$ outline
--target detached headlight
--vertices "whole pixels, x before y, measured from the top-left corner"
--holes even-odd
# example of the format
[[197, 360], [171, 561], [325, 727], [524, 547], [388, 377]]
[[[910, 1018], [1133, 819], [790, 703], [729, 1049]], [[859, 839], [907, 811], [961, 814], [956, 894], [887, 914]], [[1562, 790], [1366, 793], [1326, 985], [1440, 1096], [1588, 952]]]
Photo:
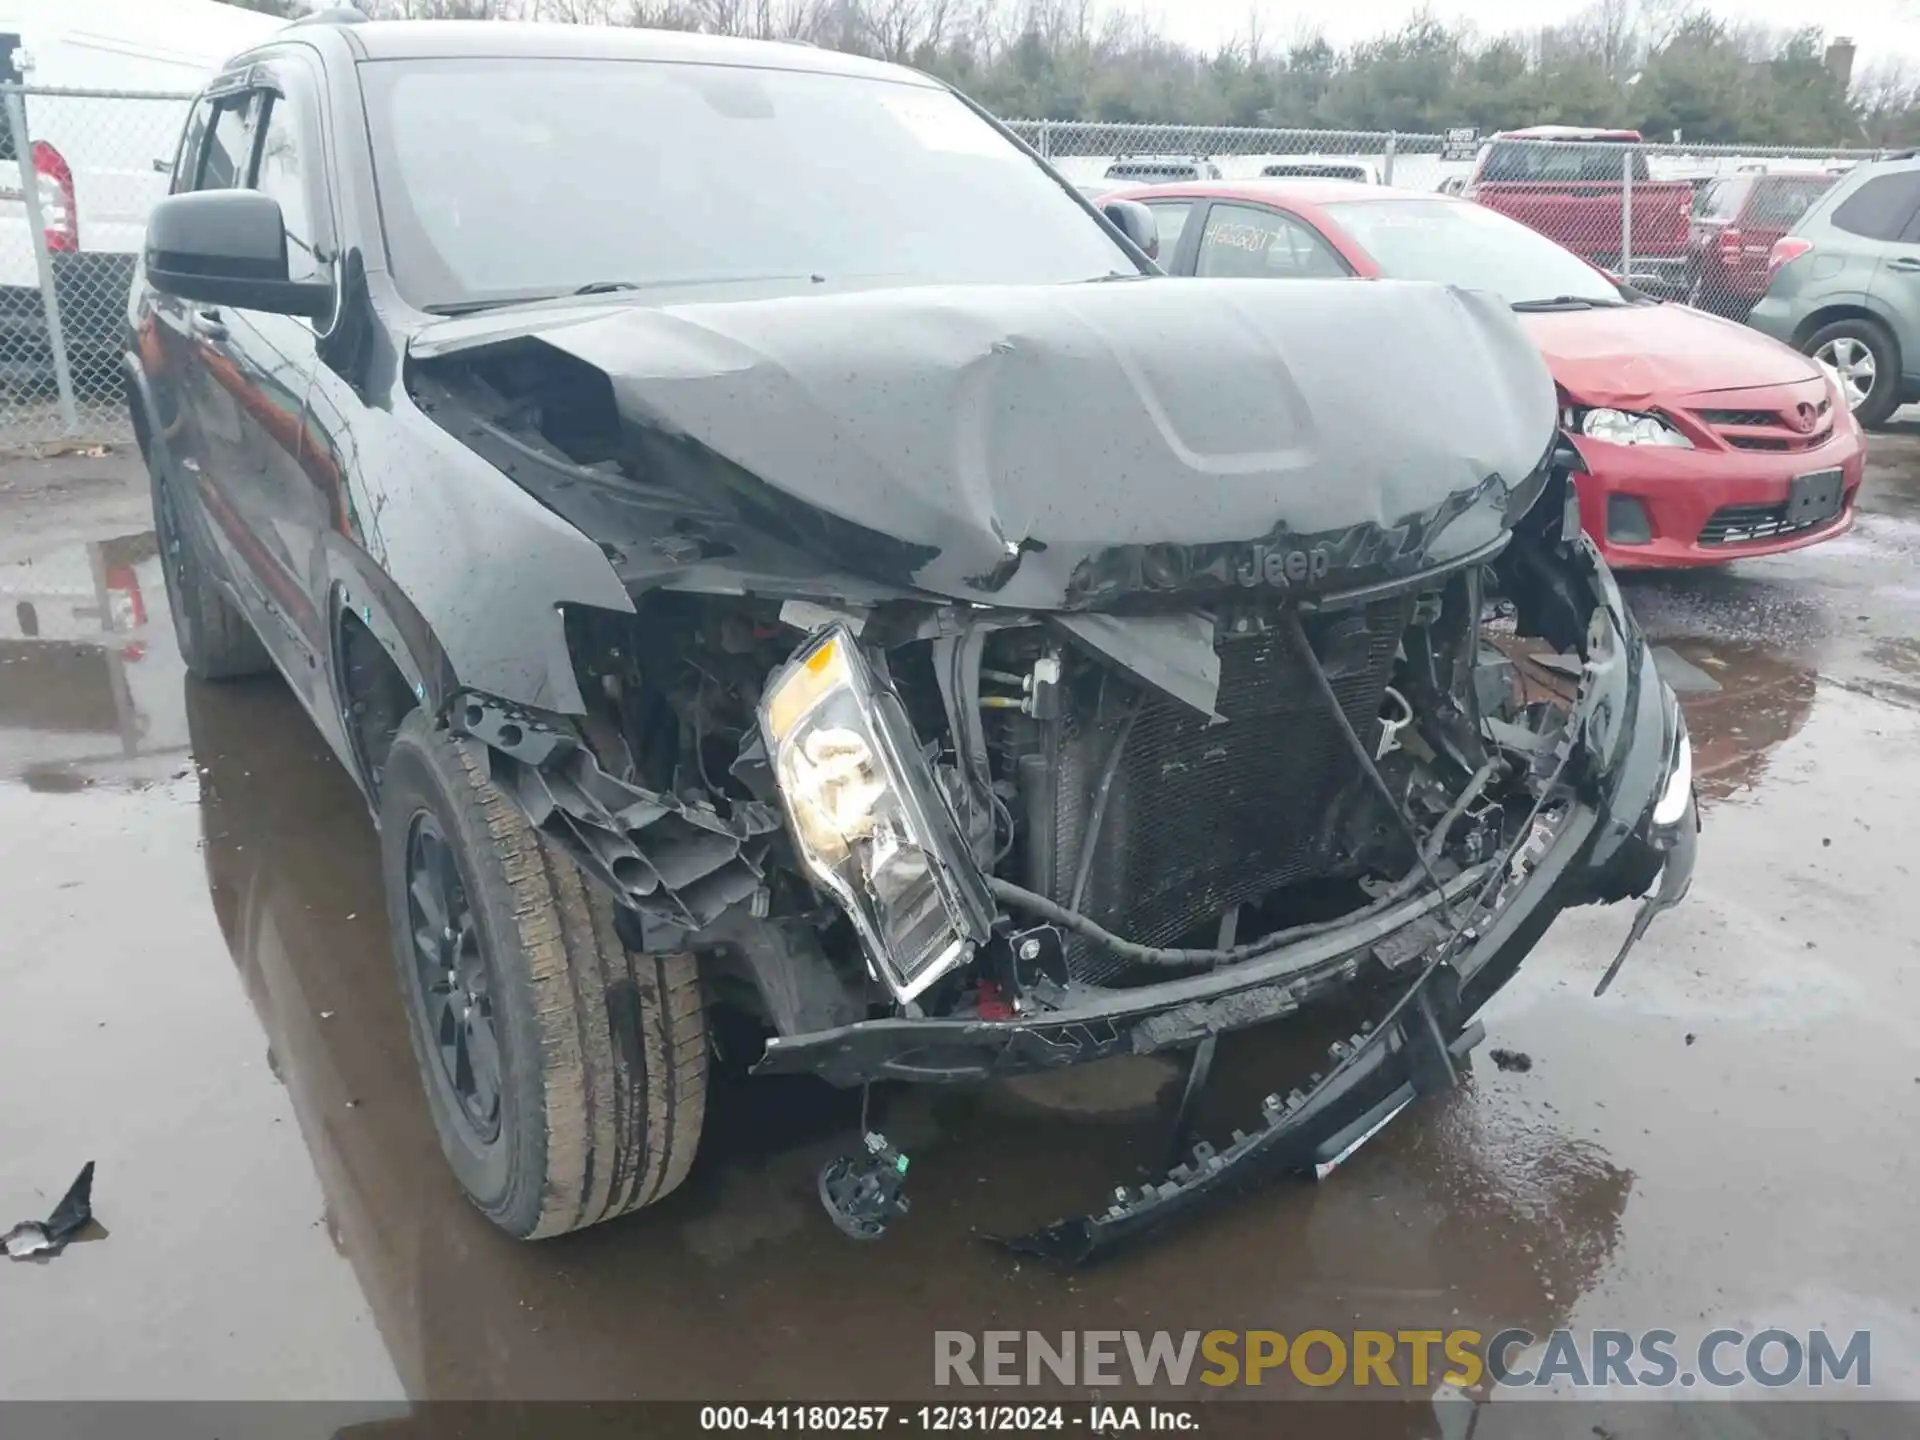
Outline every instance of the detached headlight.
[[1683, 722], [1679, 730], [1675, 752], [1667, 781], [1653, 810], [1652, 819], [1656, 826], [1670, 826], [1679, 822], [1684, 815], [1692, 792], [1692, 773], [1690, 740]]
[[858, 929], [877, 973], [903, 1003], [970, 958], [974, 945], [988, 936], [991, 920], [985, 888], [970, 855], [965, 852], [896, 696], [878, 687], [850, 631], [837, 625], [823, 632], [768, 682], [759, 718], [801, 859], [815, 879], [837, 897]]
[[1658, 415], [1600, 407], [1575, 412], [1579, 419], [1579, 429], [1583, 435], [1603, 442], [1624, 445], [1658, 445], [1692, 449], [1692, 441]]

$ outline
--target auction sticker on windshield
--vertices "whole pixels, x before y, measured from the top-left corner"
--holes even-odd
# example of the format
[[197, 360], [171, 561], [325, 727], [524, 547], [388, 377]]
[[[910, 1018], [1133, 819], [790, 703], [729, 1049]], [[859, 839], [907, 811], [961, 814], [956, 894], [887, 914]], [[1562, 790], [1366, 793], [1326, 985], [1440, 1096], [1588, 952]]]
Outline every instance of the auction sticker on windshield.
[[1007, 143], [993, 128], [954, 97], [943, 92], [906, 89], [900, 93], [882, 95], [881, 104], [927, 149], [952, 153], [972, 154], [1008, 160], [1021, 159], [1019, 148]]

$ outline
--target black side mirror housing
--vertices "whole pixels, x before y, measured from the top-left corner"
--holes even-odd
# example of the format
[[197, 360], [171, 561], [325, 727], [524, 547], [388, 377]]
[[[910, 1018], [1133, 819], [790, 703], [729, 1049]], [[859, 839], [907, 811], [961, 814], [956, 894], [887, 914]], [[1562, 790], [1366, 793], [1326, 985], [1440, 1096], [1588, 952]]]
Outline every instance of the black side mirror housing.
[[1111, 199], [1103, 202], [1101, 208], [1106, 217], [1139, 249], [1151, 259], [1159, 260], [1159, 247], [1156, 218], [1147, 206], [1138, 202], [1124, 199]]
[[144, 266], [148, 280], [158, 291], [181, 299], [242, 309], [323, 319], [333, 312], [333, 285], [321, 282], [294, 282], [289, 279], [283, 218], [277, 200], [256, 190], [232, 189], [191, 192], [165, 197], [150, 213], [146, 232]]

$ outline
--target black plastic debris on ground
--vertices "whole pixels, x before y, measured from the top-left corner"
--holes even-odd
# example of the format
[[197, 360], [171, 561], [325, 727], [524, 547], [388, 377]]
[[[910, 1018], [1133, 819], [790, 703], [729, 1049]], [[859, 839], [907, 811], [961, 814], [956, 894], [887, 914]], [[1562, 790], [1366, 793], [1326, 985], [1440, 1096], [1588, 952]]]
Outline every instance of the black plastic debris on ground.
[[17, 1224], [0, 1237], [0, 1247], [12, 1260], [46, 1260], [58, 1255], [65, 1247], [92, 1219], [91, 1192], [95, 1169], [94, 1162], [88, 1161], [65, 1195], [45, 1221], [27, 1221]]
[[1532, 1058], [1524, 1052], [1496, 1048], [1490, 1051], [1490, 1057], [1498, 1069], [1503, 1072], [1525, 1073], [1531, 1071], [1533, 1064]]

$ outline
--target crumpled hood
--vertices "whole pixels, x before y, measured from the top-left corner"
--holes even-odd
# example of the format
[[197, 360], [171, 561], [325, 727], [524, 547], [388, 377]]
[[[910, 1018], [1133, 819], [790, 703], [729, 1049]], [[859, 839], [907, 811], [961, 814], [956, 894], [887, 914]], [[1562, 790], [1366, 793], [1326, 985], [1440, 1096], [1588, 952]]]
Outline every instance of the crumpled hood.
[[1584, 403], [1641, 407], [1675, 404], [1683, 395], [1797, 384], [1822, 379], [1815, 362], [1780, 342], [1747, 327], [1679, 305], [1652, 305], [1522, 315], [1521, 326], [1543, 353], [1554, 376], [1574, 400]]
[[818, 559], [916, 590], [1033, 609], [1092, 606], [1122, 593], [1242, 583], [1333, 587], [1444, 561], [1495, 540], [1553, 437], [1557, 402], [1546, 366], [1505, 307], [1489, 297], [1418, 283], [1144, 280], [1075, 285], [915, 288], [628, 308], [588, 317], [572, 309], [537, 336], [607, 374], [626, 426], [654, 439], [650, 478], [710, 492], [716, 456], [730, 506], [755, 510], [762, 530], [802, 538]]

